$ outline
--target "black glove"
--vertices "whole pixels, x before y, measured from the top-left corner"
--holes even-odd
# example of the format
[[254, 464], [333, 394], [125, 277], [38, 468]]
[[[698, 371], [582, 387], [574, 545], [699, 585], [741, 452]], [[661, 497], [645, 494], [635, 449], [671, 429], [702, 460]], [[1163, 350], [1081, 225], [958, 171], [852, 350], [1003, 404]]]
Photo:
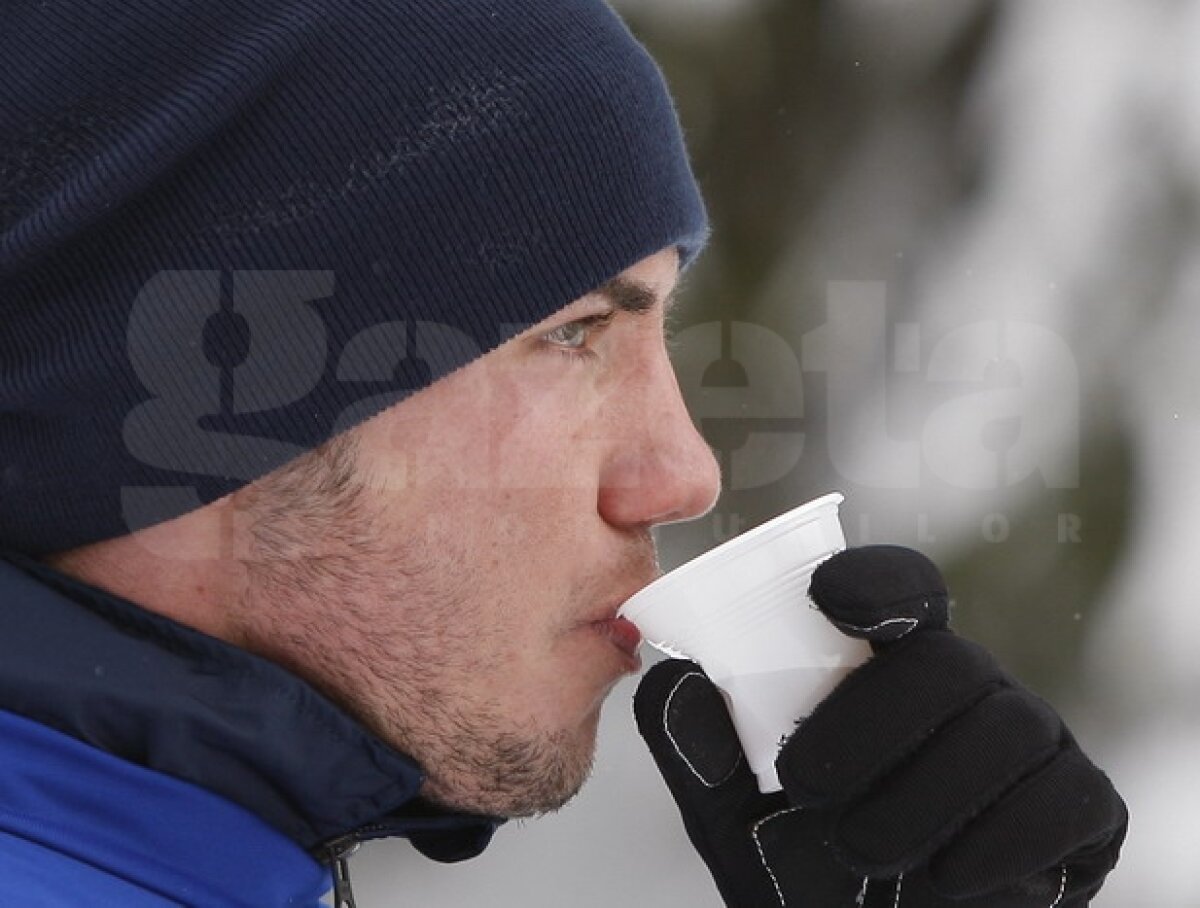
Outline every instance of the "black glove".
[[1081, 908], [1093, 897], [1116, 862], [1127, 824], [1127, 810], [1106, 776], [1089, 761], [1053, 709], [1001, 670], [986, 650], [948, 631], [948, 596], [940, 573], [923, 555], [899, 547], [875, 546], [842, 552], [816, 570], [810, 591], [815, 604], [845, 633], [870, 640], [875, 656], [845, 679], [786, 742], [776, 762], [784, 792], [762, 795], [743, 755], [721, 695], [695, 663], [675, 659], [653, 666], [640, 685], [634, 702], [638, 725], [678, 805], [689, 837], [709, 867], [728, 908]]

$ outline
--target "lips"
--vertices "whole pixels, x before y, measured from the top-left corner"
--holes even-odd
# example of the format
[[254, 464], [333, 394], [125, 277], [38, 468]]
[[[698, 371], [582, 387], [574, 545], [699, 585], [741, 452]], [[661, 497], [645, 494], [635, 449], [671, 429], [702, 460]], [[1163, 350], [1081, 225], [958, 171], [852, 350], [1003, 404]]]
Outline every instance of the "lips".
[[615, 617], [594, 622], [593, 626], [599, 631], [615, 646], [629, 656], [635, 657], [642, 640], [641, 633], [633, 623], [622, 617]]
[[586, 626], [604, 638], [625, 657], [628, 669], [633, 672], [640, 670], [641, 662], [638, 650], [642, 642], [642, 635], [636, 626], [626, 618], [620, 616], [619, 611], [629, 598], [660, 576], [661, 572], [653, 555], [653, 545], [649, 541], [645, 550], [648, 560], [639, 559], [631, 562], [619, 573], [627, 580], [636, 580], [631, 584], [625, 585], [622, 594], [599, 605], [585, 621]]

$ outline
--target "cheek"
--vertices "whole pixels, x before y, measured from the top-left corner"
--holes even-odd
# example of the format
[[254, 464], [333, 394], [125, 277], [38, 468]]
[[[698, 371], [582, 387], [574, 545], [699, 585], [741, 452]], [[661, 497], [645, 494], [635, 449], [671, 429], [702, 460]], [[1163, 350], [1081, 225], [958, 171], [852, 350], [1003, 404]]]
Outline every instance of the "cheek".
[[432, 419], [421, 413], [421, 418], [395, 419], [374, 439], [369, 464], [369, 474], [374, 488], [381, 492], [391, 493], [400, 503], [415, 497], [451, 494], [456, 490], [485, 489], [494, 484], [490, 439], [496, 430], [494, 414], [485, 409], [477, 409], [464, 401], [455, 406], [446, 407]]
[[520, 397], [519, 404], [506, 412], [504, 417], [490, 421], [491, 458], [492, 474], [500, 488], [592, 489], [596, 482], [596, 467], [603, 452], [605, 433], [599, 430], [602, 409], [593, 397], [583, 394], [547, 393], [538, 395], [527, 394]]

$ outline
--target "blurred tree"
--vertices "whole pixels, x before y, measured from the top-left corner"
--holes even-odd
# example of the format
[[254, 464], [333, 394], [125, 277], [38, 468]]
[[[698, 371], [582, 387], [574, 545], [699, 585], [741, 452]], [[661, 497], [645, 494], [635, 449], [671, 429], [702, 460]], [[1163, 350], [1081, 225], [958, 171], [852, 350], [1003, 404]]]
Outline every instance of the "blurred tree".
[[[989, 150], [968, 118], [1004, 5], [994, 0], [948, 3], [937, 0], [744, 0], [689, 18], [679, 4], [631, 2], [622, 11], [662, 64], [674, 89], [714, 222], [714, 244], [689, 284], [686, 323], [722, 322], [722, 354], [686, 392], [696, 406], [712, 388], [743, 387], [744, 393], [764, 399], [772, 390], [749, 387], [745, 366], [731, 355], [731, 323], [749, 322], [782, 334], [800, 356], [802, 335], [821, 325], [828, 280], [881, 280], [889, 287], [889, 324], [922, 318], [914, 272], [989, 183]], [[1007, 539], [990, 543], [978, 533], [958, 544], [942, 539], [934, 547], [953, 584], [959, 628], [998, 650], [1019, 676], [1051, 694], [1070, 684], [1092, 607], [1122, 546], [1130, 461], [1123, 438], [1111, 428], [1091, 422], [1098, 434], [1085, 440], [1082, 481], [1071, 491], [1013, 489]], [[729, 487], [733, 458], [764, 420], [754, 415], [701, 419], [703, 430], [722, 462], [728, 486], [712, 519], [663, 533], [666, 561], [675, 563], [830, 487], [849, 493], [847, 532], [854, 544], [856, 489], [830, 460], [826, 438], [830, 416], [821, 377], [805, 369], [804, 458], [788, 477], [753, 488]], [[924, 548], [912, 499], [902, 500], [876, 521], [885, 539]], [[1073, 544], [1055, 544], [1076, 518], [1087, 530]], [[1005, 431], [996, 431], [996, 445], [1003, 449]]]

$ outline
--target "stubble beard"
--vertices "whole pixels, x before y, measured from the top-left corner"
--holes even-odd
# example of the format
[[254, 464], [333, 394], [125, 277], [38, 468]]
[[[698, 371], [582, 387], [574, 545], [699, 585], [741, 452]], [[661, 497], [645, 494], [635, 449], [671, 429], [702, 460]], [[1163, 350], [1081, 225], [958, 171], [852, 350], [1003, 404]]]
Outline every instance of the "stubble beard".
[[[578, 792], [590, 774], [594, 749], [594, 733], [584, 737], [564, 731], [514, 730], [500, 727], [498, 723], [483, 727], [476, 716], [460, 716], [451, 722], [455, 727], [417, 741], [415, 729], [407, 736], [414, 739], [409, 751], [421, 750], [431, 754], [421, 764], [430, 767], [422, 795], [437, 803], [458, 810], [514, 818], [539, 816], [560, 809]], [[461, 747], [463, 739], [471, 743]]]
[[383, 549], [379, 531], [383, 508], [356, 476], [354, 444], [343, 436], [253, 485], [246, 496], [253, 539], [244, 566], [248, 581], [237, 614], [241, 645], [292, 670], [354, 716], [385, 742], [416, 760], [427, 775], [422, 797], [451, 809], [502, 817], [532, 817], [559, 809], [578, 792], [592, 771], [597, 717], [581, 728], [550, 730], [509, 720], [498, 700], [479, 701], [463, 695], [481, 669], [472, 599], [488, 586], [452, 553], [413, 539], [398, 550]]

